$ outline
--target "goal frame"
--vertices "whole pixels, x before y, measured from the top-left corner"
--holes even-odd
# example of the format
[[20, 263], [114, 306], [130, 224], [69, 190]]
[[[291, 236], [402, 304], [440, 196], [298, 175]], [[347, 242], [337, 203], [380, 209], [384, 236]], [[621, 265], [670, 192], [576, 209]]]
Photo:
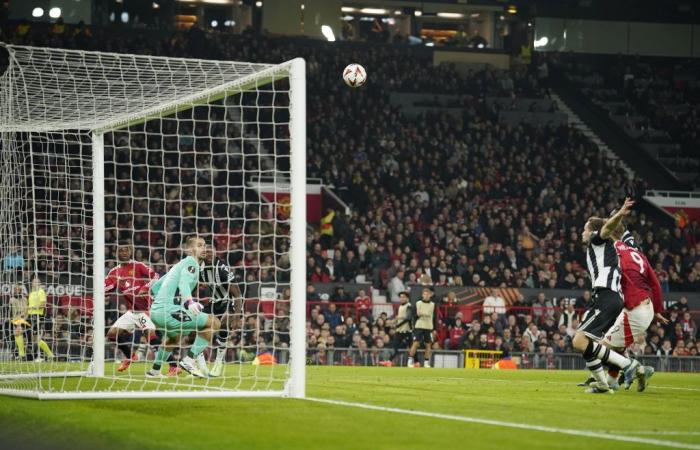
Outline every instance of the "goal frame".
[[[34, 391], [0, 387], [0, 394], [46, 400], [95, 399], [118, 399], [181, 398], [280, 397], [305, 398], [305, 368], [306, 348], [305, 335], [306, 313], [306, 278], [305, 274], [306, 236], [306, 67], [303, 57], [291, 60], [220, 85], [162, 104], [100, 123], [89, 128], [75, 127], [90, 133], [92, 146], [93, 270], [93, 354], [89, 371], [61, 372], [39, 372], [35, 374], [6, 374], [0, 379], [65, 377], [74, 376], [104, 377], [105, 373], [105, 249], [104, 134], [220, 99], [266, 85], [280, 79], [289, 78], [290, 150], [290, 198], [292, 207], [290, 213], [290, 288], [291, 292], [290, 311], [289, 375], [282, 390], [262, 390], [256, 391], [209, 389], [205, 387], [196, 390], [82, 391]], [[51, 127], [33, 127], [28, 124], [3, 131], [61, 131]]]

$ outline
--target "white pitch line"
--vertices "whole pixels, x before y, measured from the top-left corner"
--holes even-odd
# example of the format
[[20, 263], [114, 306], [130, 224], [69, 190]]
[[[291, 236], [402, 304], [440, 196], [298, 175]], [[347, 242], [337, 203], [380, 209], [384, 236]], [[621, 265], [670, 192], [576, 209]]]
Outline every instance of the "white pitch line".
[[306, 397], [306, 400], [319, 403], [351, 407], [386, 412], [441, 419], [463, 422], [526, 430], [593, 438], [650, 445], [654, 445], [681, 449], [700, 450], [700, 445], [656, 439], [601, 432], [561, 428], [480, 418], [476, 417], [463, 416], [397, 408], [361, 403], [310, 397]]
[[[572, 385], [572, 382], [554, 381], [550, 381], [546, 380], [542, 381], [538, 380], [521, 380], [489, 378], [461, 377], [439, 377], [439, 379], [446, 380], [460, 380], [469, 381], [473, 380], [477, 381], [494, 382], [513, 382], [515, 381], [519, 383], [555, 384], [568, 385]], [[649, 388], [687, 391], [700, 392], [700, 388], [677, 387], [657, 385], [652, 382], [649, 386]]]
[[676, 387], [656, 385], [652, 384], [648, 387], [653, 388], [663, 389], [676, 390], [689, 391], [700, 392], [700, 388], [696, 388]]
[[657, 431], [647, 430], [645, 431], [616, 431], [612, 432], [626, 435], [658, 435], [681, 436], [700, 436], [700, 432], [692, 431]]

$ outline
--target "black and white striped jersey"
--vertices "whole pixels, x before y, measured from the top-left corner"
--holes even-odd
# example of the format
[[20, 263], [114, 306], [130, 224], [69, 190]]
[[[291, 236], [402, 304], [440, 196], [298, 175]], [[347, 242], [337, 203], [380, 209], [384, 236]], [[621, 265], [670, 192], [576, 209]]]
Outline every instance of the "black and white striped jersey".
[[587, 265], [593, 288], [605, 288], [620, 293], [621, 287], [621, 275], [619, 267], [618, 258], [614, 245], [614, 241], [610, 239], [605, 240], [600, 237], [598, 232], [594, 232], [591, 236], [587, 250]]
[[215, 257], [212, 264], [203, 263], [200, 272], [200, 282], [208, 285], [211, 291], [211, 302], [214, 303], [231, 299], [229, 294], [231, 283], [239, 283], [240, 289], [240, 280], [233, 268], [229, 267], [222, 259]]

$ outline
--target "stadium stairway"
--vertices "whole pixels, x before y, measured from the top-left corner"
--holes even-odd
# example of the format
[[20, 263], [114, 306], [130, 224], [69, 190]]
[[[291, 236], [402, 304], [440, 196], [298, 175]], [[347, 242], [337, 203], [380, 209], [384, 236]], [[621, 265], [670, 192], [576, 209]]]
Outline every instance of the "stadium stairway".
[[568, 118], [568, 124], [579, 131], [591, 141], [595, 144], [598, 149], [609, 159], [616, 161], [616, 164], [624, 170], [628, 175], [630, 177], [634, 176], [634, 172], [629, 165], [619, 158], [617, 154], [604, 142], [600, 138], [589, 126], [584, 123], [576, 113], [562, 100], [560, 96], [553, 92], [550, 96], [551, 100], [556, 104], [558, 109], [566, 114]]
[[633, 141], [607, 117], [607, 113], [600, 111], [561, 75], [555, 80], [555, 86], [551, 93], [551, 98], [556, 102], [559, 109], [569, 115], [569, 123], [578, 128], [612, 158], [620, 161], [620, 167], [627, 171], [631, 171], [641, 178], [647, 180], [651, 189], [672, 190], [686, 190], [687, 186], [677, 180], [673, 174], [660, 164], [637, 143]]

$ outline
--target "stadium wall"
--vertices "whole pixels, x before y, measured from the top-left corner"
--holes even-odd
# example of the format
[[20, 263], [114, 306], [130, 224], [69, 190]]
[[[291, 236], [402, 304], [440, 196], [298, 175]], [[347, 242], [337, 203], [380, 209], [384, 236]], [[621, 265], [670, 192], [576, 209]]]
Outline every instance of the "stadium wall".
[[467, 70], [473, 68], [481, 68], [488, 66], [500, 69], [508, 69], [510, 66], [510, 56], [504, 53], [493, 51], [451, 51], [435, 50], [433, 54], [433, 64], [438, 65], [442, 63], [452, 63], [456, 64], [457, 68]]
[[[700, 57], [700, 25], [590, 20], [585, 20], [562, 18], [538, 17], [536, 21], [535, 40], [535, 51], [552, 51], [609, 54], [627, 54], [647, 56], [684, 57]], [[603, 28], [606, 33], [600, 33]]]

